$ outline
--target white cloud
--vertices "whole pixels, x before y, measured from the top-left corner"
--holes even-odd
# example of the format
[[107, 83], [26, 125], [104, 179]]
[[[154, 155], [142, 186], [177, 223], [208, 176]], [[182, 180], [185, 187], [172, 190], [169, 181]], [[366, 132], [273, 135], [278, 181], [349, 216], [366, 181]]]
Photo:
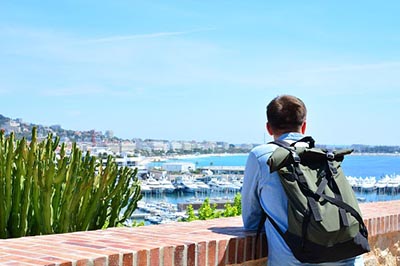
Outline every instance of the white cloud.
[[202, 29], [197, 29], [185, 31], [165, 32], [160, 32], [144, 34], [123, 35], [119, 36], [112, 36], [108, 37], [91, 39], [82, 41], [81, 43], [101, 43], [116, 42], [127, 41], [137, 39], [143, 39], [156, 38], [163, 37], [176, 36], [185, 35], [198, 32], [211, 31], [216, 29], [213, 28], [206, 28]]
[[73, 87], [67, 88], [49, 89], [41, 90], [40, 94], [47, 96], [59, 97], [66, 96], [77, 96], [98, 94], [102, 94], [106, 92], [103, 88], [99, 88], [87, 86], [83, 86], [85, 87]]
[[116, 90], [109, 90], [108, 92], [111, 96], [120, 97], [126, 97], [139, 96], [144, 94], [149, 90], [147, 90], [143, 88], [134, 88], [134, 89]]
[[145, 88], [125, 89], [117, 89], [100, 87], [95, 85], [91, 86], [82, 86], [78, 85], [75, 87], [71, 87], [51, 89], [40, 90], [40, 94], [44, 96], [55, 97], [81, 96], [92, 96], [119, 97], [128, 97], [141, 95], [145, 92]]

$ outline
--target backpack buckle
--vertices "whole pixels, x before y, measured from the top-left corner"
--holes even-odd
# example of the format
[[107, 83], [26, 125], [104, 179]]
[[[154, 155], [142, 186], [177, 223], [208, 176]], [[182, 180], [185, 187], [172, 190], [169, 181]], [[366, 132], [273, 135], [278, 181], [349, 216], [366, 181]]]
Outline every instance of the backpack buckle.
[[334, 153], [330, 151], [331, 152], [327, 152], [326, 155], [329, 160], [333, 160], [335, 157]]
[[299, 156], [295, 151], [291, 151], [292, 157], [295, 163], [300, 163], [300, 161], [301, 161]]

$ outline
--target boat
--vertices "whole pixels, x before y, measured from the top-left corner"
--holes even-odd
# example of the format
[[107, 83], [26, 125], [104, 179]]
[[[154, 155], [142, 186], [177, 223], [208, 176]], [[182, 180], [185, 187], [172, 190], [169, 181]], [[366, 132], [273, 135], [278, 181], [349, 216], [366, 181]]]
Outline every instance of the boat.
[[208, 185], [212, 191], [221, 191], [221, 188], [217, 177], [212, 177], [208, 183]]
[[229, 181], [227, 177], [223, 177], [219, 176], [220, 177], [212, 177], [208, 184], [211, 190], [215, 191], [224, 192], [231, 192], [240, 191], [241, 187], [240, 185], [234, 183]]
[[193, 179], [187, 178], [189, 179], [183, 179], [181, 182], [181, 183], [183, 186], [183, 191], [189, 193], [194, 193], [198, 191], [199, 189], [199, 188], [196, 184]]
[[177, 190], [182, 191], [188, 193], [194, 193], [198, 191], [199, 189], [199, 188], [195, 182], [195, 180], [192, 176], [188, 176], [186, 175], [184, 176], [180, 176], [175, 179], [175, 183], [174, 184], [177, 189]]
[[197, 191], [200, 192], [208, 192], [210, 189], [209, 185], [202, 181], [198, 180], [195, 180], [193, 181], [194, 183], [197, 187]]
[[397, 176], [391, 176], [387, 184], [387, 188], [389, 192], [399, 192], [400, 190], [400, 175], [395, 175]]
[[152, 191], [152, 190], [148, 184], [143, 180], [140, 181], [141, 193], [151, 193]]
[[386, 191], [388, 187], [388, 183], [390, 180], [391, 179], [390, 176], [386, 175], [385, 176], [378, 180], [375, 185], [378, 191]]
[[150, 176], [146, 181], [145, 179], [145, 183], [149, 188], [150, 186], [151, 191], [157, 193], [161, 193], [162, 191], [162, 187], [159, 181], [157, 181], [154, 177]]
[[369, 177], [365, 177], [367, 178], [363, 179], [361, 186], [361, 190], [364, 192], [371, 192], [377, 189], [376, 184], [376, 178], [373, 176]]
[[158, 182], [159, 182], [160, 186], [162, 192], [169, 193], [174, 193], [176, 189], [176, 188], [172, 183], [171, 181], [165, 178], [161, 178]]
[[138, 204], [138, 208], [143, 212], [145, 213], [144, 218], [144, 220], [150, 223], [155, 224], [160, 224], [172, 222], [177, 221], [184, 216], [184, 213], [180, 212], [178, 212], [177, 205], [166, 202], [158, 202], [156, 203], [142, 203]]

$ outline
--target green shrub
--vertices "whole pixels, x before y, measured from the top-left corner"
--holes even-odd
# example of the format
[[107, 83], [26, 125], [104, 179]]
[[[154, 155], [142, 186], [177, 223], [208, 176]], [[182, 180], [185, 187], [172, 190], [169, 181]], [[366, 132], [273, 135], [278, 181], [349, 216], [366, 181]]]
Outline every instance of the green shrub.
[[186, 214], [187, 218], [182, 219], [181, 221], [186, 221], [188, 222], [196, 220], [206, 220], [223, 217], [229, 217], [241, 215], [241, 194], [237, 193], [235, 196], [233, 206], [229, 203], [225, 204], [223, 211], [216, 210], [217, 204], [210, 205], [210, 199], [206, 198], [203, 203], [200, 207], [197, 215], [196, 215], [192, 205], [188, 205], [186, 210]]
[[137, 202], [141, 199], [140, 186], [137, 177], [137, 170], [125, 167], [118, 167], [113, 157], [108, 156], [106, 165], [104, 167], [101, 161], [88, 152], [83, 156], [81, 151], [74, 142], [69, 156], [66, 152], [66, 148], [64, 143], [59, 146], [59, 138], [49, 134], [45, 140], [37, 142], [36, 127], [32, 131], [32, 139], [29, 144], [25, 138], [15, 141], [13, 132], [7, 137], [0, 131], [0, 238], [6, 238], [45, 234], [60, 233], [99, 229], [107, 227], [114, 227], [125, 222], [137, 207]]
[[217, 204], [210, 205], [210, 199], [208, 198], [206, 198], [203, 203], [200, 207], [198, 211], [198, 218], [201, 220], [206, 220], [220, 217], [221, 216], [221, 212], [216, 210]]
[[193, 207], [191, 204], [189, 204], [186, 209], [186, 213], [187, 217], [185, 220], [186, 221], [191, 221], [198, 220], [198, 218], [195, 214]]

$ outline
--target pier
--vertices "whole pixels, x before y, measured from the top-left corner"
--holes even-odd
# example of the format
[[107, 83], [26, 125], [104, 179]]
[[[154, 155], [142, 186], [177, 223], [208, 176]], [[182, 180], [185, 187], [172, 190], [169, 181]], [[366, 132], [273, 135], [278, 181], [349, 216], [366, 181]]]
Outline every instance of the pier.
[[214, 174], [221, 175], [219, 174], [238, 175], [244, 175], [245, 166], [207, 166], [205, 167], [199, 167], [200, 170], [211, 170]]
[[131, 219], [133, 220], [140, 219], [145, 219], [146, 216], [150, 214], [147, 213], [135, 213], [131, 215]]

